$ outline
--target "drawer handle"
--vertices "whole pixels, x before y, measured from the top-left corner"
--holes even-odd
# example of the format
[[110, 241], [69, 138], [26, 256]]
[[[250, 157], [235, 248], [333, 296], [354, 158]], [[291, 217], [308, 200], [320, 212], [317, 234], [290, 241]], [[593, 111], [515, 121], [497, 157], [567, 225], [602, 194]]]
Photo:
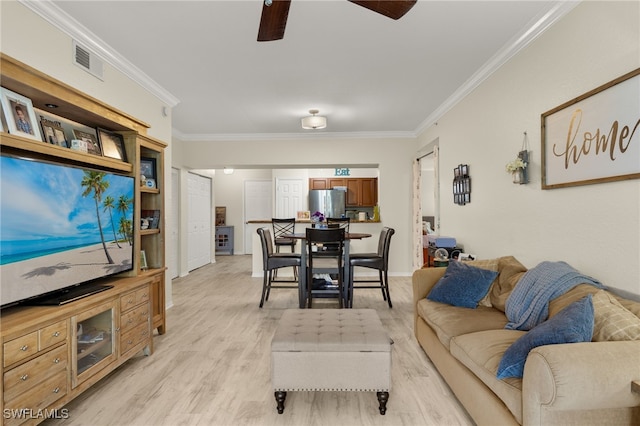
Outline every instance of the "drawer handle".
[[20, 377], [20, 378], [22, 381], [26, 381], [29, 377], [29, 375], [27, 374], [25, 374]]
[[20, 350], [23, 351], [27, 351], [29, 347], [27, 346], [29, 345], [25, 345], [21, 347]]
[[60, 358], [55, 358], [53, 362], [55, 363], [53, 364], [58, 364], [60, 362]]
[[59, 393], [60, 389], [61, 388], [57, 387], [53, 390], [53, 393], [57, 393], [55, 394]]
[[128, 340], [127, 343], [129, 345], [131, 345], [133, 342], [133, 340]]
[[133, 319], [130, 318], [127, 322], [127, 324], [129, 324], [133, 323]]
[[58, 331], [57, 331], [53, 333], [53, 337], [58, 337], [60, 336], [60, 332]]
[[130, 300], [126, 303], [128, 304], [132, 304], [134, 302], [133, 299], [128, 299]]

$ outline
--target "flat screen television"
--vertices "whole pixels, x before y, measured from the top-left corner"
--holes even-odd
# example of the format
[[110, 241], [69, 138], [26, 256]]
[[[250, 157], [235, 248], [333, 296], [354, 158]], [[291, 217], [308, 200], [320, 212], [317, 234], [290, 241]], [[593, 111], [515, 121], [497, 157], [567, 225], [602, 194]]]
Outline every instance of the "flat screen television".
[[134, 178], [124, 175], [4, 154], [0, 157], [0, 304], [2, 308], [18, 304], [61, 304], [109, 288], [101, 284], [101, 278], [133, 269], [133, 246]]

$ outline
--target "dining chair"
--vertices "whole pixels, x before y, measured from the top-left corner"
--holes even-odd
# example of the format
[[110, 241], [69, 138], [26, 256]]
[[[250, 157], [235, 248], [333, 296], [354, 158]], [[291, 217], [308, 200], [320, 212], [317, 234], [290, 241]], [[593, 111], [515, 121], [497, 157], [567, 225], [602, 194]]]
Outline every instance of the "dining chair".
[[[296, 239], [285, 237], [285, 235], [294, 234], [295, 232], [295, 218], [272, 218], [273, 238], [276, 253], [280, 253], [280, 247], [289, 247], [291, 253], [295, 253], [295, 248], [297, 243]], [[297, 277], [297, 268], [294, 266], [294, 277]], [[274, 274], [277, 278], [277, 269]]]
[[[301, 264], [301, 256], [297, 253], [274, 253], [271, 235], [270, 231], [265, 228], [258, 228], [257, 232], [260, 237], [263, 256], [263, 286], [261, 299], [259, 307], [262, 308], [265, 301], [269, 298], [271, 288], [299, 288], [297, 280], [277, 280], [274, 275], [274, 272], [281, 268], [290, 267], [299, 267]], [[292, 283], [292, 285], [283, 285], [275, 286], [271, 283]]]
[[347, 233], [349, 232], [350, 218], [347, 217], [343, 218], [335, 218], [327, 217], [326, 219], [327, 227], [330, 228], [338, 227], [340, 228], [344, 228]]
[[[350, 218], [336, 218], [326, 217], [327, 228], [341, 228], [345, 229], [346, 234], [349, 232]], [[332, 244], [325, 245], [327, 254], [336, 250], [336, 245]]]
[[[344, 260], [345, 228], [339, 228], [321, 229], [315, 228], [306, 228], [307, 262], [306, 291], [307, 307], [312, 309], [312, 301], [314, 296], [323, 297], [337, 297], [339, 300], [339, 307], [342, 308], [346, 306], [344, 287]], [[335, 274], [337, 277], [337, 288], [313, 288], [313, 278], [314, 274]], [[327, 244], [331, 244], [334, 248], [328, 256], [325, 249]]]
[[[394, 228], [384, 227], [380, 233], [377, 253], [351, 253], [349, 257], [350, 266], [349, 270], [348, 295], [348, 300], [349, 307], [353, 307], [353, 288], [380, 288], [382, 292], [383, 298], [388, 304], [390, 309], [392, 306], [389, 289], [388, 272], [389, 255], [391, 238], [395, 232]], [[379, 279], [362, 279], [354, 281], [354, 267], [364, 267], [378, 270], [379, 275]], [[379, 283], [378, 285], [360, 286], [355, 286], [355, 283]]]

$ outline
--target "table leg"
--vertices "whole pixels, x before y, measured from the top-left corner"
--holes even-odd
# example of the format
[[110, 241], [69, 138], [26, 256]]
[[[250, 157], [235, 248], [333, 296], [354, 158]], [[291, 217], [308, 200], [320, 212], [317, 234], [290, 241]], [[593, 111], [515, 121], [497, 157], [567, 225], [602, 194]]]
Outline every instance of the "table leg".
[[352, 284], [350, 281], [350, 263], [349, 259], [350, 247], [350, 241], [346, 239], [344, 246], [344, 253], [343, 292], [343, 308], [351, 308], [351, 301], [349, 300], [350, 288]]
[[299, 295], [299, 308], [304, 309], [306, 306], [306, 291], [307, 269], [307, 259], [306, 261], [307, 253], [307, 247], [306, 240], [302, 240], [301, 253], [301, 264], [300, 269], [298, 273]]

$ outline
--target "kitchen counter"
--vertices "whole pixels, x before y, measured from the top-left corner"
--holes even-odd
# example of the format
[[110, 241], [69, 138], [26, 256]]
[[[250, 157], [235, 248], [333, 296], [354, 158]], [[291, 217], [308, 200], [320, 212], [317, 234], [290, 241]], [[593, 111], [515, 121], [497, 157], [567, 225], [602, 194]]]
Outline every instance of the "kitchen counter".
[[[250, 220], [245, 223], [249, 224], [271, 224], [271, 219], [266, 219], [262, 220]], [[379, 220], [369, 220], [361, 221], [356, 219], [352, 219], [349, 224], [366, 223], [381, 223], [381, 221]], [[309, 224], [313, 223], [310, 220], [306, 219], [296, 219], [295, 223], [300, 223]]]

